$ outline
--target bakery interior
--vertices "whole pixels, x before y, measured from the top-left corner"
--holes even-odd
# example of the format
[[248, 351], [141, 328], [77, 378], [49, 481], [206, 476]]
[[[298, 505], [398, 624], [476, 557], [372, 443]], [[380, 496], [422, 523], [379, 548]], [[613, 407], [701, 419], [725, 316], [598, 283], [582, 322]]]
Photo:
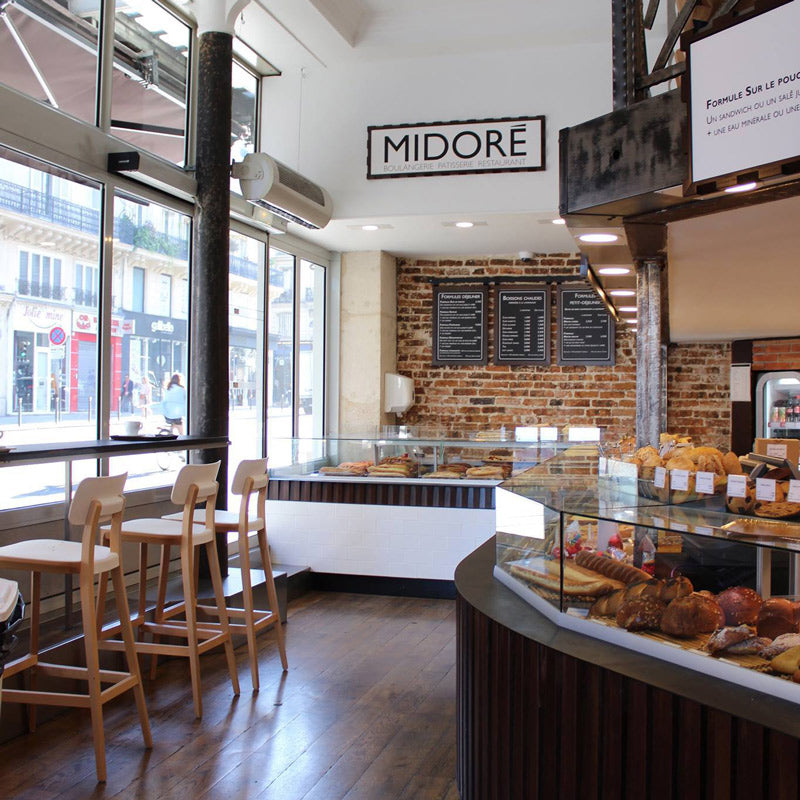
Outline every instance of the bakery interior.
[[[0, 796], [182, 796], [428, 798], [800, 796], [800, 299], [793, 267], [800, 188], [796, 116], [800, 81], [787, 56], [800, 23], [800, 0], [609, 0], [603, 3], [406, 3], [318, 0], [13, 0], [0, 8], [0, 254], [0, 345], [0, 671]], [[525, 167], [464, 163], [381, 173], [379, 163], [402, 154], [401, 137], [474, 130], [483, 123], [542, 132]], [[120, 614], [92, 573], [61, 574], [41, 553], [80, 549], [82, 484], [126, 473], [108, 513], [109, 576], [124, 581], [131, 614]], [[709, 126], [731, 108], [754, 129], [759, 107], [789, 134], [750, 133], [749, 150], [724, 149], [739, 134]], [[111, 702], [104, 713], [75, 692], [78, 665], [90, 669], [96, 646]], [[214, 652], [187, 666], [171, 643], [180, 626]], [[504, 299], [533, 303], [538, 326], [529, 340]], [[150, 527], [171, 515], [175, 538], [160, 556]], [[267, 630], [244, 633], [254, 600]], [[181, 590], [186, 600], [172, 624], [162, 610]], [[191, 549], [190, 508], [206, 530]], [[356, 732], [355, 712], [369, 702], [375, 714]], [[212, 516], [186, 498], [205, 490]], [[745, 75], [752, 108], [734, 94]], [[198, 668], [207, 683], [202, 712]]]

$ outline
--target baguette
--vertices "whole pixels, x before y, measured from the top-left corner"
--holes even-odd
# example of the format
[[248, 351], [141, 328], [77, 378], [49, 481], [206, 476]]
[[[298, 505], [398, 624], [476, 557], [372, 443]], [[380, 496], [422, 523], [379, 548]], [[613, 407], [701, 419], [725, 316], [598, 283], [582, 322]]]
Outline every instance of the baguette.
[[582, 550], [578, 552], [575, 558], [576, 564], [625, 584], [629, 584], [638, 581], [649, 581], [652, 576], [637, 568], [606, 556]]
[[[609, 593], [623, 587], [620, 582], [578, 567], [571, 562], [565, 562], [563, 591], [565, 595], [590, 596], [598, 596]], [[561, 588], [560, 565], [558, 561], [547, 561], [543, 559], [515, 561], [510, 563], [511, 574], [522, 578], [531, 583], [554, 592], [559, 592]]]

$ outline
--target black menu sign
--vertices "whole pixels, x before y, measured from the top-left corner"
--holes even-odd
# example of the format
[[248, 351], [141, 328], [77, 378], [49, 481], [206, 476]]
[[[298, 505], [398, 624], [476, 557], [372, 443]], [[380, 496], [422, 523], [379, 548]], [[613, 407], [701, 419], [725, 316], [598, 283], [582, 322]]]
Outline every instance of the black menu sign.
[[487, 322], [488, 290], [487, 286], [453, 289], [434, 286], [433, 365], [487, 364]]
[[558, 365], [615, 365], [615, 327], [613, 318], [598, 295], [591, 288], [576, 288], [565, 286], [558, 286]]
[[494, 364], [529, 365], [548, 365], [550, 361], [550, 287], [514, 287], [500, 286], [496, 291], [495, 316], [495, 349]]

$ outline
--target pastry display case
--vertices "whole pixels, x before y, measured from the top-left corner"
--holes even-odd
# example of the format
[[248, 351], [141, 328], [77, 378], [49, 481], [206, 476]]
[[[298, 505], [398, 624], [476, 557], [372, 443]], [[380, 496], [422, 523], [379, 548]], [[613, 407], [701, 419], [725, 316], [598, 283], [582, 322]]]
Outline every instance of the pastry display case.
[[586, 457], [568, 460], [559, 455], [508, 480], [496, 489], [496, 553], [494, 576], [559, 626], [800, 703], [800, 522], [739, 516], [728, 511], [724, 496], [716, 495], [677, 505], [642, 496], [635, 465], [611, 459]]
[[561, 453], [581, 453], [587, 449], [596, 458], [601, 447], [602, 431], [597, 427], [544, 426], [464, 432], [456, 436], [438, 430], [396, 426], [369, 433], [321, 437], [276, 439], [270, 442], [270, 477], [278, 478], [321, 480], [415, 481], [496, 483], [518, 474]]

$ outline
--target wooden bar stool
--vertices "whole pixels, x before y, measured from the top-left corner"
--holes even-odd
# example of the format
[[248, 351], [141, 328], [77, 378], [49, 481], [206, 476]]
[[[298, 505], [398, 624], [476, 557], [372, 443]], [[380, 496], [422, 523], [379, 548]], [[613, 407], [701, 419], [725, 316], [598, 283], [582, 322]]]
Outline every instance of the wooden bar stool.
[[[181, 519], [146, 518], [124, 521], [120, 534], [123, 542], [139, 543], [140, 561], [139, 611], [134, 623], [140, 635], [135, 645], [137, 652], [153, 655], [153, 672], [158, 655], [187, 657], [189, 661], [194, 709], [197, 718], [202, 717], [202, 709], [199, 656], [220, 645], [224, 647], [234, 694], [239, 695], [239, 685], [215, 541], [214, 509], [218, 488], [216, 477], [221, 463], [185, 465], [178, 473], [171, 497], [172, 503], [182, 506]], [[197, 619], [197, 572], [199, 563], [197, 549], [205, 545], [218, 612], [219, 622], [199, 623]], [[145, 618], [148, 544], [162, 548], [156, 605], [152, 622]], [[179, 548], [183, 599], [167, 606], [166, 599], [171, 549], [174, 545]], [[162, 635], [187, 640], [187, 644], [173, 644], [160, 642]], [[142, 641], [141, 633], [152, 633], [153, 642]], [[203, 524], [194, 522], [197, 511], [205, 515]], [[118, 648], [121, 642], [110, 639], [107, 644]], [[207, 505], [204, 511], [197, 508], [203, 501]], [[104, 637], [114, 634], [111, 629], [103, 632]], [[181, 615], [185, 618], [179, 621], [173, 618]]]
[[[228, 608], [229, 616], [244, 621], [230, 623], [231, 630], [246, 634], [250, 663], [253, 689], [258, 690], [260, 685], [258, 667], [256, 635], [262, 630], [274, 627], [283, 670], [288, 670], [284, 633], [280, 619], [277, 596], [267, 540], [265, 506], [268, 477], [266, 471], [268, 459], [241, 460], [234, 476], [231, 488], [233, 494], [241, 496], [239, 511], [214, 510], [214, 526], [217, 533], [237, 532], [241, 565], [243, 608]], [[270, 610], [255, 609], [253, 599], [249, 537], [250, 533], [255, 533], [262, 561]], [[207, 614], [216, 615], [218, 609], [208, 606], [199, 606]], [[250, 514], [251, 499], [256, 494], [255, 517]], [[181, 520], [182, 513], [166, 515], [164, 519]]]
[[[5, 679], [27, 670], [30, 689], [3, 689], [3, 702], [21, 703], [30, 705], [28, 719], [31, 730], [35, 729], [35, 705], [51, 705], [90, 708], [98, 782], [106, 781], [106, 769], [103, 718], [103, 705], [129, 689], [133, 690], [146, 749], [153, 747], [120, 560], [120, 534], [124, 505], [123, 490], [127, 474], [117, 476], [86, 478], [79, 484], [68, 513], [69, 523], [84, 526], [80, 542], [49, 539], [26, 541], [0, 547], [0, 568], [30, 571], [32, 575], [30, 641], [29, 653], [6, 665]], [[80, 592], [86, 663], [86, 668], [41, 662], [39, 650], [40, 590], [42, 572], [78, 575]], [[99, 649], [110, 649], [97, 639], [105, 604], [104, 587], [108, 577], [112, 578], [123, 647], [127, 663], [127, 672], [99, 669]], [[37, 676], [45, 676], [88, 681], [88, 694], [36, 690]], [[109, 522], [107, 547], [96, 545], [101, 522]], [[103, 599], [95, 605], [94, 578], [99, 577]]]

